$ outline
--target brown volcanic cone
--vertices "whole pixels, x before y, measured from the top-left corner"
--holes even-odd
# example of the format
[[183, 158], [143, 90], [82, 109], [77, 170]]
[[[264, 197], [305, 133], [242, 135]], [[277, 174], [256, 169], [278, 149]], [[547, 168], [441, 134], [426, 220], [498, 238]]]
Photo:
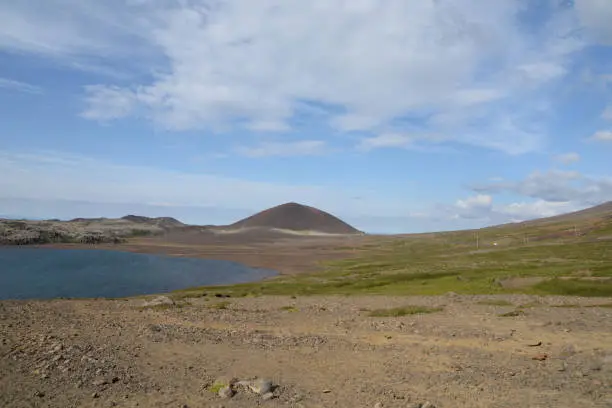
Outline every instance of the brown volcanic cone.
[[296, 203], [287, 203], [263, 211], [230, 225], [231, 228], [272, 228], [299, 231], [314, 231], [335, 234], [357, 234], [361, 232], [334, 216], [328, 213], [312, 207], [303, 205]]

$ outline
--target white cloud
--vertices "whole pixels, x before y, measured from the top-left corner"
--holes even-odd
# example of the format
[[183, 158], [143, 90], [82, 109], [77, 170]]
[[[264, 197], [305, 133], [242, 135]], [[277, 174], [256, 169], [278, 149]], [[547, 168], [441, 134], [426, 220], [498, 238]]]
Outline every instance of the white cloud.
[[560, 163], [565, 165], [569, 165], [578, 162], [581, 158], [579, 154], [574, 152], [569, 153], [561, 154], [560, 154], [554, 157], [554, 160]]
[[248, 157], [257, 158], [275, 156], [297, 156], [320, 155], [326, 153], [328, 149], [326, 142], [319, 140], [300, 140], [302, 141], [288, 142], [265, 142], [253, 147], [246, 147], [244, 146], [236, 148], [237, 153]]
[[477, 195], [464, 200], [457, 200], [456, 206], [463, 209], [481, 208], [483, 207], [487, 208], [491, 206], [492, 202], [492, 197], [488, 195]]
[[537, 62], [520, 66], [519, 69], [529, 80], [540, 81], [544, 82], [558, 78], [564, 75], [568, 71], [562, 66], [557, 63], [543, 62]]
[[[458, 222], [461, 220], [469, 221], [477, 224], [472, 224], [471, 229], [475, 226], [493, 225], [511, 222], [518, 222], [527, 220], [553, 216], [578, 210], [587, 206], [572, 202], [552, 202], [541, 199], [514, 202], [507, 204], [495, 204], [492, 196], [479, 194], [463, 200], [459, 200], [453, 205], [448, 206], [440, 205], [436, 208], [436, 217], [448, 220], [454, 220]], [[435, 217], [431, 213], [426, 214], [431, 219]]]
[[492, 194], [508, 192], [552, 203], [572, 203], [577, 206], [585, 206], [598, 204], [612, 199], [612, 178], [587, 176], [575, 171], [567, 171], [553, 170], [546, 172], [533, 172], [524, 179], [517, 181], [509, 181], [473, 186], [475, 192]]
[[359, 143], [358, 148], [366, 151], [379, 148], [402, 147], [406, 147], [410, 145], [414, 142], [415, 138], [412, 136], [403, 134], [395, 133], [384, 133], [379, 135], [372, 137], [362, 139]]
[[402, 148], [421, 151], [440, 152], [450, 152], [453, 150], [432, 146], [424, 146], [424, 143], [438, 144], [450, 139], [440, 134], [418, 132], [412, 133], [384, 132], [375, 136], [362, 138], [356, 146], [357, 150], [366, 151], [370, 151], [375, 149], [394, 148]]
[[472, 228], [507, 223], [552, 216], [577, 210], [586, 206], [571, 202], [551, 202], [540, 199], [514, 202], [507, 204], [496, 204], [494, 198], [489, 195], [480, 194], [465, 199], [461, 199], [452, 205], [437, 205], [435, 209], [419, 214], [422, 219], [442, 221], [445, 225], [456, 225], [466, 228]]
[[[0, 177], [0, 198], [40, 200], [55, 200], [84, 201], [92, 203], [154, 205], [164, 202], [166, 206], [185, 207], [213, 207], [219, 209], [247, 209], [251, 211], [260, 210], [286, 202], [294, 201], [310, 205], [342, 215], [355, 216], [384, 213], [392, 217], [406, 213], [406, 204], [404, 200], [370, 192], [358, 187], [326, 186], [290, 183], [256, 181], [245, 178], [227, 177], [203, 173], [176, 171], [144, 166], [125, 165], [59, 152], [13, 152], [0, 150], [0, 174], [10, 174], [12, 177]], [[352, 197], [364, 197], [356, 202]]]
[[462, 200], [458, 200], [452, 209], [457, 213], [452, 216], [459, 218], [472, 219], [482, 218], [491, 212], [493, 199], [490, 195], [481, 194]]
[[612, 45], [612, 24], [609, 23], [612, 21], [612, 3], [608, 0], [575, 0], [575, 6], [578, 11], [582, 23], [587, 27], [594, 38], [595, 38], [603, 44]]
[[512, 222], [519, 222], [527, 220], [554, 216], [578, 210], [584, 207], [571, 202], [550, 202], [543, 200], [537, 200], [533, 202], [518, 202], [500, 206], [496, 208], [496, 212], [505, 217]]
[[485, 2], [477, 0], [406, 1], [282, 0], [221, 0], [213, 3], [203, 0], [173, 2], [143, 1], [48, 0], [35, 7], [23, 2], [6, 2], [0, 6], [0, 48], [68, 58], [101, 58], [141, 63], [142, 71], [153, 72], [151, 80], [119, 87], [105, 84], [87, 87], [85, 118], [108, 120], [134, 115], [151, 120], [172, 130], [221, 128], [237, 124], [256, 131], [284, 131], [303, 112], [304, 100], [328, 107], [318, 120], [341, 131], [370, 131], [374, 134], [395, 130], [394, 121], [407, 117], [419, 119], [427, 131], [448, 134], [448, 140], [515, 153], [537, 150], [547, 136], [536, 125], [546, 119], [537, 103], [547, 101], [546, 86], [567, 74], [570, 55], [583, 45], [572, 33], [578, 28], [569, 11], [559, 7], [539, 25], [538, 35], [523, 29], [523, 3], [512, 0]]
[[132, 95], [125, 93], [120, 88], [95, 85], [86, 87], [88, 94], [87, 101], [90, 108], [81, 114], [82, 116], [89, 119], [104, 120], [108, 120], [123, 117], [131, 113], [135, 107], [137, 102]]
[[612, 142], [612, 131], [608, 130], [601, 130], [596, 132], [595, 132], [591, 138], [590, 139], [594, 141], [607, 142]]
[[506, 96], [505, 90], [501, 89], [492, 89], [482, 88], [480, 89], [465, 89], [457, 91], [452, 97], [452, 103], [459, 106], [469, 106], [493, 101], [500, 99]]
[[27, 83], [7, 78], [0, 77], [0, 89], [6, 89], [21, 92], [33, 94], [39, 94], [43, 93], [43, 89], [37, 86]]

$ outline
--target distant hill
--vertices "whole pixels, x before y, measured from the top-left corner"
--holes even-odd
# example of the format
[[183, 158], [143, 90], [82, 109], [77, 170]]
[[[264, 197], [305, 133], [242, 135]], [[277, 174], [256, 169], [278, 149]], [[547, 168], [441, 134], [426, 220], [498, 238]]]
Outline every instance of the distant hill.
[[130, 215], [126, 215], [121, 219], [135, 223], [141, 223], [145, 224], [156, 225], [163, 228], [172, 228], [185, 226], [186, 225], [174, 218], [170, 217], [159, 217], [153, 218], [144, 216]]
[[582, 210], [550, 217], [536, 219], [527, 221], [491, 226], [481, 230], [481, 237], [489, 237], [491, 241], [508, 242], [540, 242], [573, 239], [612, 239], [612, 202], [609, 202]]
[[578, 222], [582, 220], [593, 219], [608, 219], [612, 218], [612, 201], [610, 201], [599, 205], [578, 211], [540, 219], [527, 222], [539, 223], [556, 222], [570, 222], [574, 221]]
[[328, 213], [313, 207], [291, 202], [274, 207], [260, 212], [230, 225], [226, 228], [238, 230], [239, 229], [256, 228], [275, 229], [295, 231], [308, 231], [332, 234], [360, 234], [361, 232], [338, 218]]

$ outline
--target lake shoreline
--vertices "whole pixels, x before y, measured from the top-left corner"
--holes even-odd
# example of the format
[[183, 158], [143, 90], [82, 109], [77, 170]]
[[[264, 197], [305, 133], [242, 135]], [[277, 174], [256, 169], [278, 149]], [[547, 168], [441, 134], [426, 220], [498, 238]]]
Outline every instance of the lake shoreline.
[[3, 271], [0, 275], [0, 299], [29, 300], [119, 298], [147, 296], [206, 286], [224, 286], [257, 282], [277, 276], [279, 272], [264, 268], [253, 268], [235, 261], [180, 257], [173, 257], [163, 254], [139, 253], [124, 251], [118, 251], [113, 248], [57, 248], [49, 246], [0, 247], [0, 261]]

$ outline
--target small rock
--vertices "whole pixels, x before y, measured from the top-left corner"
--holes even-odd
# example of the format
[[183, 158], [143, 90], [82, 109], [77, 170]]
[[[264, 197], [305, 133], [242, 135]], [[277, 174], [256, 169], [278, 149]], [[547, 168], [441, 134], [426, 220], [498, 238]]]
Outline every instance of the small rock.
[[219, 390], [218, 395], [222, 398], [231, 398], [233, 397], [235, 393], [231, 387], [230, 386], [227, 386], [223, 387]]
[[382, 403], [379, 402], [375, 404], [374, 407], [375, 408], [383, 408], [383, 407]]
[[34, 395], [36, 397], [41, 398], [45, 396], [45, 393], [41, 391], [36, 391]]
[[542, 341], [537, 341], [539, 342], [535, 342], [528, 344], [527, 345], [527, 346], [532, 347], [538, 347], [542, 345]]
[[325, 393], [331, 393], [332, 391], [328, 389], [326, 389], [321, 392]]
[[159, 296], [147, 302], [144, 302], [143, 306], [148, 307], [164, 305], [174, 305], [175, 303], [173, 300], [166, 296]]
[[97, 386], [101, 386], [107, 384], [107, 382], [106, 380], [102, 378], [98, 378], [92, 382], [92, 385]]
[[268, 392], [262, 395], [262, 400], [266, 401], [274, 398], [274, 394], [272, 392]]
[[113, 376], [115, 377], [112, 377], [111, 382], [114, 383], [118, 382], [121, 379], [117, 376]]
[[96, 392], [94, 392], [91, 396], [93, 397], [91, 398], [95, 398], [93, 399], [99, 398], [99, 394]]
[[263, 379], [256, 379], [249, 384], [249, 388], [254, 392], [261, 395], [268, 393], [272, 391], [273, 385], [271, 380]]
[[548, 355], [544, 353], [540, 353], [532, 357], [532, 360], [543, 361], [545, 361], [548, 357]]
[[561, 349], [560, 356], [563, 357], [569, 357], [575, 355], [577, 352], [576, 347], [572, 344], [565, 344]]
[[592, 371], [601, 371], [603, 367], [603, 365], [601, 362], [597, 361], [593, 362], [589, 365], [589, 369]]
[[436, 408], [435, 405], [428, 401], [424, 403], [421, 406], [421, 408]]
[[562, 372], [566, 371], [567, 367], [567, 363], [564, 361], [560, 361], [560, 362], [557, 368], [557, 371]]

